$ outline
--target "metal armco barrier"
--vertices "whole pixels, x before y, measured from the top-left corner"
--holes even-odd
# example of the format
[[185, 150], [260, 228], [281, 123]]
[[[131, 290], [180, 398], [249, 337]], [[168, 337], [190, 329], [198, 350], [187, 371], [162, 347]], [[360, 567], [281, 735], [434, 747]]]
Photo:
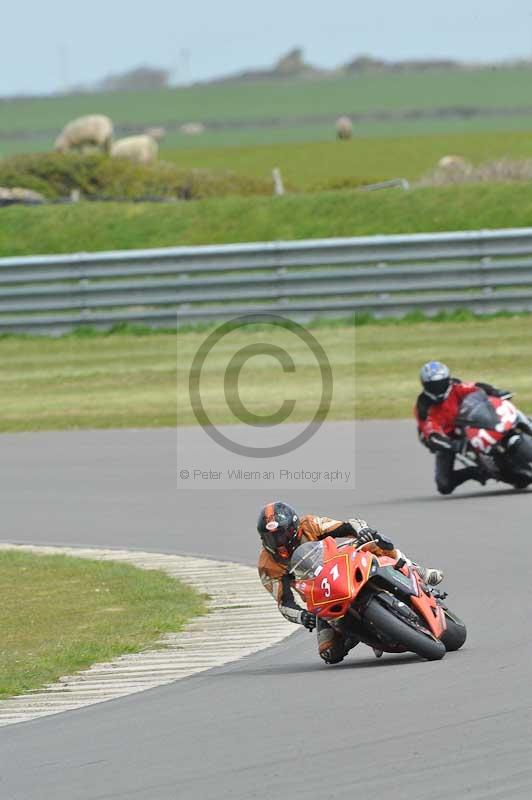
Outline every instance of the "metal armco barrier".
[[415, 309], [428, 314], [460, 308], [486, 313], [500, 310], [532, 311], [532, 228], [489, 231], [371, 237], [177, 248], [0, 259], [0, 332], [63, 333], [83, 324], [103, 329], [122, 321], [169, 327], [200, 322], [223, 320], [243, 313], [276, 312], [300, 321], [326, 316], [348, 316], [356, 312], [371, 313], [379, 317], [399, 316]]

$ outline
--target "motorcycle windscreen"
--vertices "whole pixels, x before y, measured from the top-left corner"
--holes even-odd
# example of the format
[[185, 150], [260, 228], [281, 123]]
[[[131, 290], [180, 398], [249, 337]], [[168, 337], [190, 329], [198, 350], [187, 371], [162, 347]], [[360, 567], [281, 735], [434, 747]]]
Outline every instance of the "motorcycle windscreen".
[[312, 542], [307, 542], [299, 546], [294, 552], [291, 559], [290, 570], [298, 581], [315, 578], [323, 568], [324, 554], [324, 545], [323, 541], [314, 541]]
[[495, 429], [500, 421], [500, 418], [491, 404], [488, 397], [484, 391], [480, 390], [467, 396], [463, 401], [460, 406], [458, 418], [458, 423], [476, 428]]

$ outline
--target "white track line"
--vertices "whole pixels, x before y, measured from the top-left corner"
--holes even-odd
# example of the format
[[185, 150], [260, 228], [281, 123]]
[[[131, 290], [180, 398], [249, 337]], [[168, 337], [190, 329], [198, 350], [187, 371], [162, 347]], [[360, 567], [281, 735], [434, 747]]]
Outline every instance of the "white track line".
[[197, 558], [121, 550], [34, 546], [0, 543], [0, 550], [14, 550], [46, 555], [62, 554], [87, 559], [126, 562], [143, 569], [159, 569], [210, 596], [209, 614], [192, 620], [180, 633], [164, 635], [151, 649], [135, 654], [125, 655], [106, 663], [99, 663], [71, 676], [66, 676], [40, 690], [0, 702], [0, 727], [97, 703], [153, 688], [239, 659], [277, 643], [293, 633], [296, 628], [279, 614], [274, 602], [261, 585], [256, 569], [238, 564]]

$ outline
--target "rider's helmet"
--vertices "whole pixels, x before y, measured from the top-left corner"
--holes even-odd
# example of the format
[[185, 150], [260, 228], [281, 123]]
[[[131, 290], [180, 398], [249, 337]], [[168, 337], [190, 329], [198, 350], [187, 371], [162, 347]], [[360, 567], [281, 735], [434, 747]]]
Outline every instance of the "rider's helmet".
[[314, 578], [319, 572], [324, 560], [324, 542], [319, 540], [317, 541], [310, 541], [299, 545], [293, 553], [290, 564], [290, 572], [292, 572], [297, 580], [303, 580], [309, 578]]
[[286, 563], [299, 543], [300, 537], [299, 531], [300, 521], [298, 514], [291, 506], [280, 501], [276, 501], [265, 506], [261, 511], [258, 519], [257, 528], [264, 547], [277, 561]]
[[426, 395], [436, 403], [442, 402], [448, 395], [451, 387], [451, 377], [449, 369], [445, 364], [437, 361], [430, 361], [423, 365], [420, 371], [420, 378], [424, 394]]

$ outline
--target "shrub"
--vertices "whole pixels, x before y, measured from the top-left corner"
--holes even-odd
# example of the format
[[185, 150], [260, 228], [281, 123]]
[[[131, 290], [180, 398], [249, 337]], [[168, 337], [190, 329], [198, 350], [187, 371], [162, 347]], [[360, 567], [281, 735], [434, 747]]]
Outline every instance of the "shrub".
[[237, 195], [272, 195], [273, 189], [271, 181], [248, 177], [229, 172], [214, 172], [207, 170], [181, 170], [174, 164], [162, 161], [151, 165], [136, 164], [123, 159], [111, 159], [104, 154], [54, 153], [13, 156], [0, 162], [0, 185], [8, 187], [18, 186], [41, 192], [49, 201], [69, 197], [72, 190], [79, 190], [84, 198], [106, 200], [147, 200], [198, 199], [206, 197]]
[[346, 176], [342, 177], [337, 177], [326, 180], [312, 186], [311, 191], [327, 191], [350, 190], [364, 187], [378, 182], [378, 179], [366, 178], [354, 176]]
[[476, 166], [467, 165], [463, 166], [458, 165], [452, 169], [447, 169], [438, 167], [419, 181], [418, 186], [443, 186], [459, 184], [484, 183], [527, 182], [532, 181], [532, 159], [513, 160], [506, 158], [488, 161]]

